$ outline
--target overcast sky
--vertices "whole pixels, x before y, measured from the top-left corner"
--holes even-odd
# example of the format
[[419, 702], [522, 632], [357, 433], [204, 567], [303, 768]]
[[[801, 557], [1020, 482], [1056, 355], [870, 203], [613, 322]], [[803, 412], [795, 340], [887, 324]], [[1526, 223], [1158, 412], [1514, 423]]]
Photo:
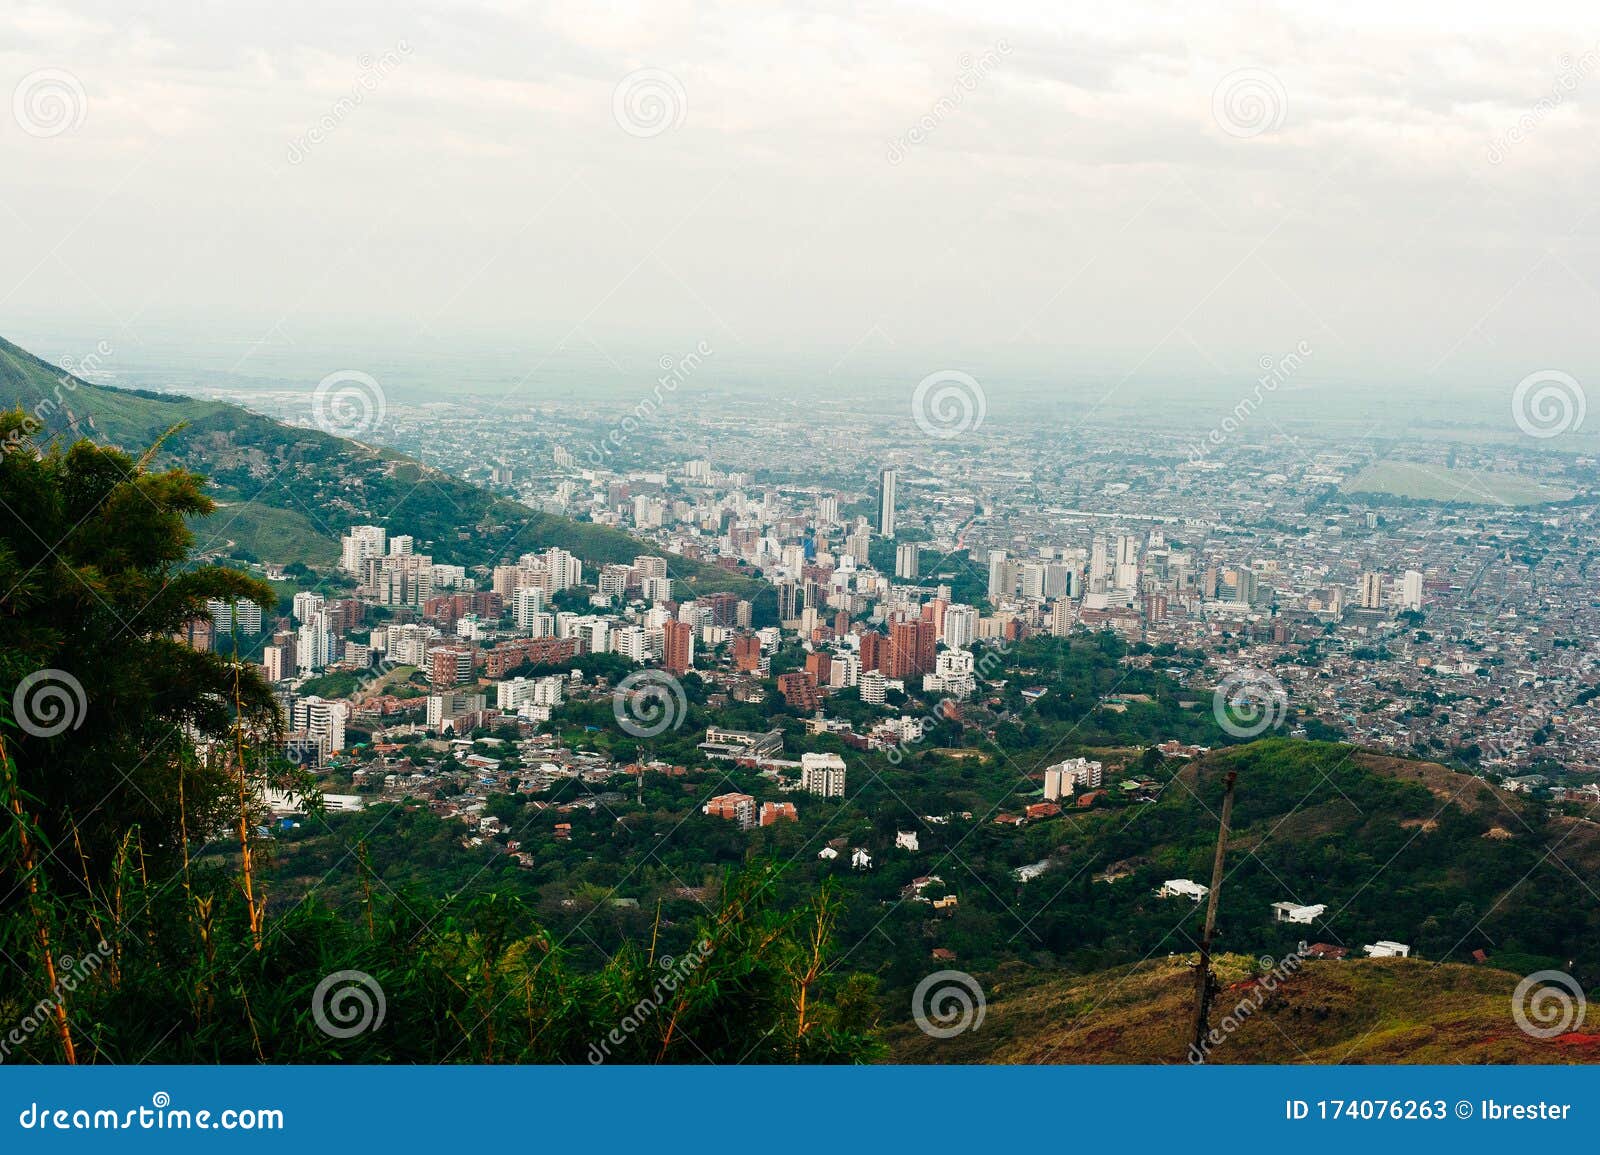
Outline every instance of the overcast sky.
[[510, 345], [687, 351], [702, 341], [750, 359], [794, 359], [842, 374], [887, 356], [915, 365], [1005, 363], [1132, 376], [1237, 375], [1308, 342], [1318, 374], [1446, 389], [1556, 367], [1582, 377], [1592, 366], [1599, 288], [1596, 105], [1600, 98], [1600, 13], [1593, 4], [828, 4], [259, 4], [12, 3], [0, 8], [0, 211], [0, 335], [63, 325], [135, 349], [157, 332], [252, 347], [379, 333], [393, 354]]

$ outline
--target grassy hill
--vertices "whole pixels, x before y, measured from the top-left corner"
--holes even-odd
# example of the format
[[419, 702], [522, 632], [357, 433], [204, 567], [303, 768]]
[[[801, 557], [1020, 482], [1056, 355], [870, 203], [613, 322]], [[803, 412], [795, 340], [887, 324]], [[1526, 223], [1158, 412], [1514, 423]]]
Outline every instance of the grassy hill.
[[[0, 338], [0, 407], [20, 407], [42, 424], [41, 436], [84, 436], [141, 454], [175, 425], [184, 425], [162, 443], [157, 463], [181, 465], [206, 475], [219, 510], [196, 530], [198, 551], [323, 566], [336, 561], [339, 535], [354, 524], [380, 524], [417, 537], [417, 547], [453, 564], [492, 565], [527, 551], [561, 546], [590, 565], [628, 561], [649, 547], [622, 531], [547, 514], [485, 491], [394, 452], [347, 441], [316, 430], [291, 428], [231, 404], [92, 385]], [[764, 585], [714, 567], [669, 556], [669, 572], [692, 593], [731, 588], [756, 599], [766, 592]]]
[[[1486, 966], [1430, 963], [1410, 958], [1308, 962], [1269, 992], [1261, 988], [1256, 961], [1232, 954], [1218, 959], [1219, 993], [1210, 1019], [1214, 1028], [1230, 1017], [1238, 1026], [1209, 1052], [1212, 1063], [1415, 1063], [1591, 1063], [1600, 1061], [1600, 1034], [1575, 1031], [1542, 1040], [1523, 1033], [1512, 1016], [1512, 994], [1521, 976]], [[1010, 966], [988, 978], [986, 1015], [978, 1028], [948, 1039], [932, 1038], [910, 1023], [890, 1031], [891, 1061], [914, 1063], [1186, 1063], [1193, 988], [1190, 957], [1161, 958], [1088, 976], [1061, 977]]]

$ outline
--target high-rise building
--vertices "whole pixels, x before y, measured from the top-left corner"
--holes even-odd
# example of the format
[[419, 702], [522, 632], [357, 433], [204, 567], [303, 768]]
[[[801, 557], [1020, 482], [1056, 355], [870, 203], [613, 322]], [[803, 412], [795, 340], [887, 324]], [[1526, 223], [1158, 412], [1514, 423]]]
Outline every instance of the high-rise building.
[[1109, 564], [1106, 539], [1102, 534], [1096, 534], [1092, 542], [1088, 578], [1088, 589], [1090, 593], [1101, 594], [1107, 592], [1109, 575]]
[[1406, 570], [1403, 577], [1402, 594], [1402, 609], [1413, 611], [1420, 610], [1423, 598], [1423, 575], [1419, 570]]
[[987, 592], [989, 600], [994, 601], [1011, 596], [1013, 589], [1010, 564], [1005, 550], [992, 549], [988, 553], [988, 585]]
[[895, 573], [897, 578], [915, 581], [919, 575], [919, 549], [915, 543], [904, 543], [897, 546], [896, 553], [896, 564]]
[[834, 495], [821, 495], [818, 500], [817, 520], [820, 525], [830, 526], [838, 522], [838, 498]]
[[219, 637], [236, 631], [240, 635], [253, 637], [262, 631], [262, 608], [246, 598], [234, 603], [218, 600], [208, 600], [207, 607]]
[[919, 619], [892, 623], [890, 629], [889, 657], [886, 672], [891, 679], [917, 678], [934, 670], [936, 651], [936, 636], [932, 621]]
[[370, 558], [383, 557], [387, 550], [387, 531], [383, 526], [352, 526], [350, 531], [341, 537], [341, 553], [340, 570], [357, 575], [362, 572], [362, 562]]
[[676, 674], [686, 673], [693, 666], [694, 627], [688, 623], [679, 621], [668, 621], [663, 624], [664, 640], [664, 656], [663, 665], [669, 671]]
[[945, 611], [943, 627], [943, 640], [948, 647], [955, 649], [971, 646], [976, 634], [977, 611], [973, 606], [962, 604], [952, 604]]
[[897, 474], [893, 468], [884, 468], [880, 474], [880, 494], [878, 524], [878, 531], [881, 536], [894, 537], [896, 530], [896, 488]]
[[801, 789], [811, 794], [824, 797], [841, 797], [845, 794], [846, 765], [837, 753], [824, 753], [806, 752], [801, 755]]
[[517, 588], [511, 599], [516, 628], [521, 632], [536, 636], [533, 632], [537, 618], [544, 612], [545, 602], [545, 592], [537, 587], [526, 586]]
[[345, 722], [348, 705], [342, 701], [325, 699], [315, 695], [296, 700], [293, 709], [293, 727], [315, 741], [322, 759], [343, 750], [345, 742]]
[[886, 665], [888, 653], [888, 638], [883, 634], [873, 631], [869, 631], [861, 635], [859, 647], [860, 662], [863, 671], [878, 671]]
[[1381, 574], [1369, 571], [1362, 574], [1360, 581], [1360, 603], [1362, 609], [1381, 609], [1383, 605], [1383, 580]]

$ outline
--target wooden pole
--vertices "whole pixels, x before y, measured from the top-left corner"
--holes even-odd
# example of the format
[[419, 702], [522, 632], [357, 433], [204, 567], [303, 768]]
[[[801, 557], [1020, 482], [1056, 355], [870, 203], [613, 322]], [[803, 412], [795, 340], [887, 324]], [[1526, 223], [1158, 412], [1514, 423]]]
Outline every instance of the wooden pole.
[[1206, 1054], [1205, 1041], [1209, 1031], [1209, 1006], [1215, 991], [1215, 984], [1211, 970], [1211, 955], [1220, 895], [1224, 879], [1224, 860], [1235, 790], [1236, 771], [1230, 770], [1226, 776], [1219, 831], [1215, 852], [1212, 876], [1198, 963], [1195, 976], [1195, 1003], [1189, 1057], [1191, 1062], [1204, 1063]]

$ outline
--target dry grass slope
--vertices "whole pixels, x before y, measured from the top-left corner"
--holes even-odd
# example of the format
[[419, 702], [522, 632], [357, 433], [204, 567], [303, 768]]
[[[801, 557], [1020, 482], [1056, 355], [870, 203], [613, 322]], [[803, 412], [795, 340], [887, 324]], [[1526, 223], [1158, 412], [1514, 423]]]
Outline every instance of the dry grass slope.
[[[1511, 1016], [1511, 996], [1520, 976], [1490, 968], [1402, 959], [1309, 962], [1269, 993], [1258, 991], [1254, 959], [1221, 955], [1218, 972], [1224, 987], [1211, 1014], [1214, 1028], [1240, 1006], [1260, 1006], [1236, 1017], [1239, 1025], [1212, 1051], [1211, 1062], [1283, 1064], [1397, 1063], [1420, 1064], [1600, 1063], [1600, 1034], [1571, 1033], [1544, 1041], [1524, 1035]], [[1193, 986], [1189, 958], [1175, 956], [1089, 976], [1059, 977], [1012, 967], [987, 978], [988, 1010], [981, 1028], [948, 1040], [930, 1039], [913, 1025], [899, 1026], [891, 1033], [892, 1061], [909, 1063], [1162, 1064], [1186, 1062]]]

